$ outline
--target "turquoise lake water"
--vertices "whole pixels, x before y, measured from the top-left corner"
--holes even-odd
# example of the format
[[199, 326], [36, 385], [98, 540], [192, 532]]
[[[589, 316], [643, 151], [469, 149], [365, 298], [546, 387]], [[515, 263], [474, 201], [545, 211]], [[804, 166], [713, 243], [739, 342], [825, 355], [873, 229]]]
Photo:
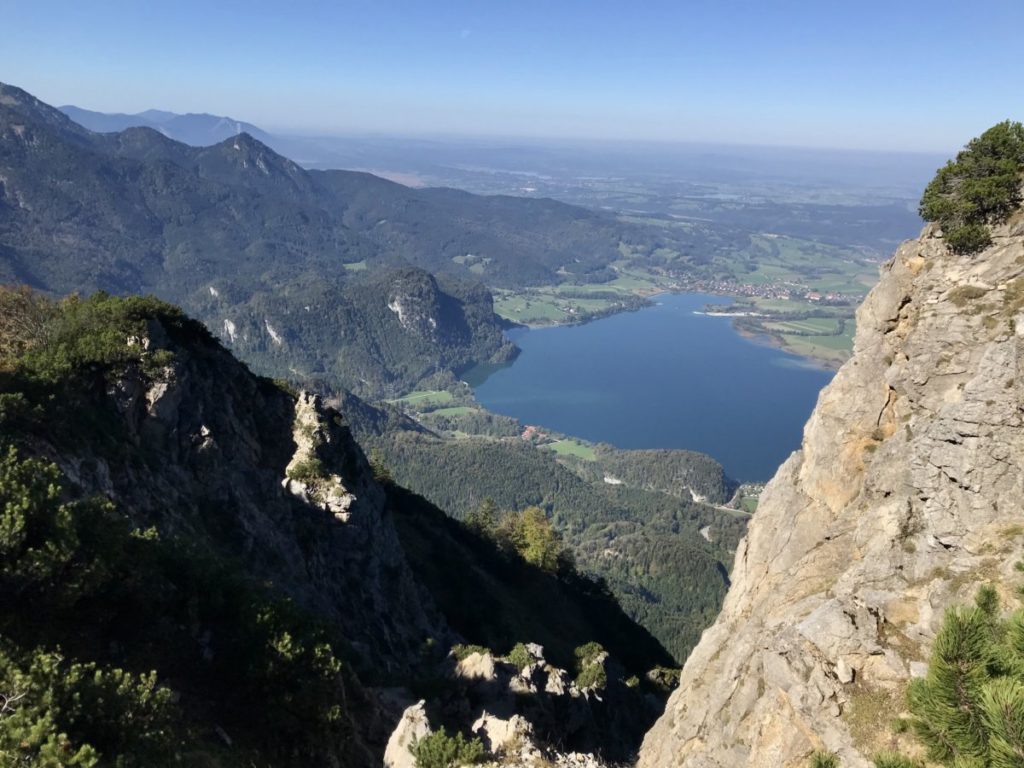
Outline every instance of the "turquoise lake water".
[[729, 303], [726, 298], [697, 294], [667, 294], [654, 297], [658, 305], [577, 326], [512, 331], [510, 335], [523, 351], [515, 362], [490, 374], [480, 383], [467, 375], [481, 404], [490, 410], [588, 440], [609, 443], [621, 448], [680, 448], [705, 452], [721, 462], [730, 476], [741, 481], [765, 481], [800, 443], [803, 428], [820, 392], [834, 373], [810, 366], [804, 360], [742, 337], [732, 329], [730, 318], [693, 314], [709, 303]]

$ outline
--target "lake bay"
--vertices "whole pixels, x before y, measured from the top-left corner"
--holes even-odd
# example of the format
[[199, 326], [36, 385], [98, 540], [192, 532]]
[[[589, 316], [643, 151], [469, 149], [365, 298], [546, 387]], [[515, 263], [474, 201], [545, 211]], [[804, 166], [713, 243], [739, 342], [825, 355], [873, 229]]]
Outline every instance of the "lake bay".
[[803, 425], [812, 411], [819, 392], [834, 373], [811, 366], [802, 359], [742, 337], [734, 331], [729, 318], [694, 314], [710, 303], [728, 303], [727, 298], [698, 294], [666, 294], [655, 297], [657, 305], [636, 312], [620, 314], [582, 325], [513, 331], [510, 335], [523, 351], [515, 362], [476, 382], [468, 375], [478, 401], [489, 410], [592, 441], [610, 443], [621, 448], [678, 448], [705, 452], [721, 462], [730, 476], [741, 481], [765, 481], [800, 443]]

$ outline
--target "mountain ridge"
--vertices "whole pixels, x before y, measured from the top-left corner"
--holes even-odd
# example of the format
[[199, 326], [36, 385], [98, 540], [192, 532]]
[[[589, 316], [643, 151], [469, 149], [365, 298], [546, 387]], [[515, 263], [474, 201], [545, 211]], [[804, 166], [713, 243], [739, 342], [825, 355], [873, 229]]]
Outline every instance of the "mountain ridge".
[[[406, 708], [420, 711], [421, 736], [445, 727], [485, 737], [492, 752], [528, 750], [568, 766], [559, 755], [569, 749], [626, 760], [658, 711], [658, 687], [624, 682], [671, 658], [647, 632], [628, 619], [599, 583], [568, 571], [551, 572], [499, 547], [388, 480], [366, 460], [344, 416], [313, 396], [254, 375], [196, 321], [155, 298], [94, 296], [53, 303], [32, 293], [0, 288], [4, 333], [0, 347], [0, 553], [0, 672], [24, 702], [0, 730], [0, 758], [48, 756], [52, 749], [84, 766], [204, 764], [378, 766]], [[573, 682], [574, 650], [600, 642], [600, 680], [588, 686]], [[473, 581], [451, 583], [449, 571], [471, 568]], [[404, 743], [393, 766], [409, 765], [413, 757]], [[474, 654], [489, 672], [459, 665]], [[454, 643], [489, 643], [463, 652]]]
[[[414, 190], [365, 174], [336, 171], [306, 171], [244, 131], [209, 147], [197, 148], [173, 141], [150, 127], [132, 128], [118, 134], [95, 134], [17, 87], [1, 85], [0, 94], [0, 280], [26, 283], [59, 295], [73, 291], [152, 292], [194, 311], [230, 345], [238, 337], [227, 330], [269, 300], [281, 306], [277, 315], [259, 319], [263, 330], [242, 351], [253, 363], [279, 375], [321, 376], [366, 395], [393, 395], [413, 388], [417, 381], [398, 359], [378, 359], [368, 376], [366, 368], [381, 340], [356, 346], [360, 367], [347, 371], [329, 332], [320, 351], [327, 361], [318, 369], [302, 358], [273, 362], [275, 348], [282, 346], [266, 328], [270, 325], [282, 339], [293, 318], [302, 317], [312, 289], [344, 303], [369, 284], [361, 274], [412, 267], [441, 274], [447, 286], [478, 283], [481, 275], [471, 267], [482, 263], [490, 283], [557, 282], [576, 274], [594, 275], [617, 256], [622, 228], [612, 217], [551, 201], [479, 197], [451, 190]], [[486, 292], [466, 287], [448, 295], [472, 297], [473, 336], [459, 354], [459, 364], [508, 359], [507, 344], [493, 340], [500, 325]], [[423, 352], [443, 365], [447, 352], [423, 340]], [[215, 292], [223, 299], [215, 309], [207, 299]], [[476, 254], [474, 264], [466, 264], [465, 254]], [[386, 296], [376, 311], [386, 311]]]
[[77, 123], [90, 130], [99, 133], [117, 133], [130, 128], [143, 127], [151, 128], [172, 139], [196, 146], [207, 146], [221, 142], [236, 134], [244, 132], [260, 138], [265, 142], [271, 138], [269, 134], [252, 124], [232, 118], [204, 113], [178, 113], [152, 109], [133, 114], [97, 112], [72, 105], [64, 105], [57, 108]]

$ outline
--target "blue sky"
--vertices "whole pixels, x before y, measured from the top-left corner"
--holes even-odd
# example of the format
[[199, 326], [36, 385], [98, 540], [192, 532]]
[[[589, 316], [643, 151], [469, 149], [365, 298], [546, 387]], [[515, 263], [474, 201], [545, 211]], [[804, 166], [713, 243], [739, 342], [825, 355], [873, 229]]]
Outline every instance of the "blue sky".
[[24, 87], [47, 102], [129, 113], [149, 108], [227, 114], [272, 130], [321, 133], [446, 134], [633, 139], [949, 152], [998, 120], [1024, 117], [1024, 65], [1020, 56], [1024, 0], [887, 0], [718, 2], [575, 0], [445, 0], [298, 2], [194, 2], [0, 0], [5, 40], [0, 48], [0, 80]]

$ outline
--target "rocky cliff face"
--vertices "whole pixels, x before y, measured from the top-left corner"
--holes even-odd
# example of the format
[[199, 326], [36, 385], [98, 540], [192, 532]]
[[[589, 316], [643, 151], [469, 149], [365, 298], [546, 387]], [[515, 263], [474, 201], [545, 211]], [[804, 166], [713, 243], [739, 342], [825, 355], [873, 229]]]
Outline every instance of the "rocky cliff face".
[[[83, 407], [110, 414], [108, 429], [114, 444], [106, 451], [103, 441], [36, 440], [33, 452], [55, 461], [83, 495], [100, 493], [116, 502], [135, 521], [193, 541], [209, 542], [219, 556], [241, 560], [248, 572], [271, 580], [312, 612], [344, 626], [354, 650], [366, 666], [395, 673], [414, 667], [424, 637], [446, 637], [442, 619], [431, 612], [412, 577], [386, 507], [385, 497], [342, 417], [305, 392], [296, 397], [255, 376], [212, 340], [186, 342], [170, 337], [159, 319], [152, 319], [144, 336], [128, 339], [140, 352], [141, 364], [132, 363], [108, 375]], [[144, 362], [160, 352], [173, 354], [169, 363], [157, 370]]]
[[838, 752], [845, 767], [868, 766], [870, 756], [900, 739], [888, 732], [890, 719], [901, 711], [907, 680], [925, 671], [930, 646], [946, 607], [969, 600], [979, 582], [995, 583], [1009, 602], [1012, 567], [1021, 555], [1024, 482], [1024, 216], [1021, 212], [994, 232], [994, 246], [972, 258], [952, 255], [934, 226], [900, 247], [858, 313], [855, 353], [824, 391], [805, 429], [802, 448], [783, 465], [765, 491], [746, 538], [737, 551], [732, 584], [721, 615], [692, 654], [666, 712], [646, 738], [639, 763], [642, 768], [677, 766], [799, 766], [816, 748]]

